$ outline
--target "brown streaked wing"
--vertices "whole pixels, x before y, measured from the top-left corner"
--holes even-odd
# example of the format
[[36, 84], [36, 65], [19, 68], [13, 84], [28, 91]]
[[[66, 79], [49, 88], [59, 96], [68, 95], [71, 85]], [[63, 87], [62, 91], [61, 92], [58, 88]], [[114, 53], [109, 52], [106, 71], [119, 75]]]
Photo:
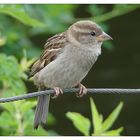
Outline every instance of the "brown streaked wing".
[[64, 48], [65, 45], [64, 44], [66, 43], [66, 39], [65, 32], [64, 32], [60, 34], [58, 34], [56, 35], [50, 38], [49, 38], [44, 46], [44, 50], [40, 56], [40, 58], [35, 61], [32, 66], [30, 70], [30, 72], [28, 78], [32, 77], [33, 76], [47, 65], [56, 58], [57, 54], [59, 53], [62, 48]]

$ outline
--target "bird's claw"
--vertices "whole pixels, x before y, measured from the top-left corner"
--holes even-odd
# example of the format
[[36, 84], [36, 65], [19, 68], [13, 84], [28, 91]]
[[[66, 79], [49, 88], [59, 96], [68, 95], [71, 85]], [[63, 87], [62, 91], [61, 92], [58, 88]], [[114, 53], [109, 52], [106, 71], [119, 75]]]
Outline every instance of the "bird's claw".
[[62, 89], [58, 87], [55, 87], [53, 88], [55, 92], [53, 96], [50, 98], [54, 99], [57, 98], [60, 94], [64, 94], [63, 93]]
[[75, 94], [78, 95], [76, 96], [80, 98], [81, 97], [82, 97], [87, 94], [87, 88], [83, 85], [80, 83], [79, 82], [78, 86], [80, 90], [79, 93]]

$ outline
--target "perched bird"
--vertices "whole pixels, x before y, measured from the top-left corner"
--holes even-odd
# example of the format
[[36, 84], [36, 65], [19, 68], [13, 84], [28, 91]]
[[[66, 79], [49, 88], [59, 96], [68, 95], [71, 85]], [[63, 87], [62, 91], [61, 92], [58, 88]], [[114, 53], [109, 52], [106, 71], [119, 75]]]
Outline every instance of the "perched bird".
[[[52, 37], [48, 39], [44, 47], [44, 50], [39, 59], [35, 62], [31, 68], [30, 74], [29, 77], [33, 77], [34, 84], [38, 87], [39, 90], [43, 90], [46, 88], [53, 88], [55, 91], [54, 98], [63, 93], [62, 88], [64, 88], [79, 87], [80, 91], [76, 96], [81, 97], [87, 93], [87, 90], [85, 86], [84, 86], [80, 83], [84, 78], [87, 74], [93, 65], [96, 61], [98, 57], [101, 53], [101, 46], [103, 42], [103, 41], [113, 39], [101, 29], [101, 27], [94, 22], [87, 20], [82, 20], [84, 21], [79, 21], [70, 26], [66, 31], [59, 34], [57, 34]], [[50, 97], [50, 95], [43, 95], [38, 97], [38, 102], [35, 115], [34, 122], [34, 128], [38, 128], [39, 123], [40, 124], [46, 124], [46, 120], [48, 112]]]

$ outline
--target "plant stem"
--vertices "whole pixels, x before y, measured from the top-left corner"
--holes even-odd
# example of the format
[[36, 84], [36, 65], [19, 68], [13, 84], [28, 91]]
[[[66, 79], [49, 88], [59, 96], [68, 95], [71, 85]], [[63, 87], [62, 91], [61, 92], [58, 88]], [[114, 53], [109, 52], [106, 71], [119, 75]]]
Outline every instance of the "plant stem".
[[115, 8], [111, 11], [102, 15], [95, 17], [94, 18], [94, 19], [97, 23], [102, 22], [104, 22], [113, 18], [124, 15], [139, 8], [140, 6], [140, 5], [136, 5], [130, 6], [128, 4], [128, 8], [123, 8], [119, 9]]
[[[128, 7], [122, 8], [115, 8], [111, 11], [101, 15], [87, 18], [84, 18], [84, 20], [89, 20], [96, 21], [98, 23], [104, 22], [120, 16], [124, 15], [133, 11], [139, 8], [140, 8], [140, 5], [133, 5], [129, 6], [128, 4]], [[78, 19], [74, 19], [71, 23], [76, 22], [79, 20], [83, 20], [83, 18], [76, 18]]]
[[17, 135], [22, 136], [24, 135], [24, 126], [22, 120], [22, 115], [18, 108], [17, 109], [17, 105], [15, 104], [14, 104], [16, 112], [15, 111], [15, 116], [18, 124], [17, 133]]

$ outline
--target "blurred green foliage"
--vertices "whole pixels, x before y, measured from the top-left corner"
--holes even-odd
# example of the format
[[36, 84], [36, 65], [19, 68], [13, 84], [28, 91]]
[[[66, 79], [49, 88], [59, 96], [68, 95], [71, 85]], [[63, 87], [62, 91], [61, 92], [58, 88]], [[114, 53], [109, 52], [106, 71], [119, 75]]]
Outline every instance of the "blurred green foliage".
[[40, 27], [46, 25], [40, 22], [41, 21], [36, 20], [29, 16], [28, 15], [23, 8], [23, 6], [21, 5], [1, 5], [0, 9], [0, 13], [5, 14], [17, 19], [24, 24], [29, 26], [36, 27]]
[[[44, 129], [40, 128], [39, 129], [35, 131], [33, 128], [33, 123], [34, 111], [31, 109], [35, 107], [36, 103], [36, 101], [28, 100], [22, 100], [22, 101], [6, 103], [1, 104], [1, 107], [2, 111], [0, 115], [0, 135], [50, 135]], [[24, 78], [25, 80], [26, 76], [24, 72], [30, 65], [32, 61], [33, 60], [28, 61], [27, 62], [25, 57], [22, 58], [20, 63], [18, 63], [17, 59], [13, 56], [7, 56], [4, 54], [0, 54], [0, 67], [1, 65], [0, 72], [0, 86], [1, 92], [0, 90], [1, 97], [5, 97], [19, 95], [25, 93], [27, 93], [27, 90], [25, 84], [23, 80]], [[49, 116], [48, 123], [48, 125], [52, 125], [55, 123], [55, 119], [51, 113]]]
[[[87, 5], [83, 12], [81, 9], [81, 17], [78, 17], [76, 13], [81, 5], [41, 5], [7, 5], [1, 4], [0, 7], [0, 96], [5, 97], [19, 95], [27, 92], [26, 82], [27, 78], [26, 72], [29, 68], [34, 60], [39, 56], [43, 47], [41, 49], [41, 42], [43, 36], [46, 39], [54, 34], [61, 32], [65, 30], [74, 22], [78, 20], [85, 19], [90, 19], [94, 20], [99, 23], [103, 27], [105, 31], [109, 31], [109, 25], [105, 22], [111, 19], [128, 13], [140, 7], [140, 5], [112, 5], [112, 9], [109, 10], [104, 7], [106, 6], [98, 5]], [[0, 104], [0, 135], [59, 135], [51, 129], [47, 131], [41, 128], [37, 130], [33, 130], [33, 124], [34, 108], [36, 104], [34, 100], [22, 100], [22, 101]], [[92, 135], [119, 135], [122, 130], [122, 127], [116, 130], [108, 131], [108, 130], [113, 124], [122, 106], [122, 102], [118, 107], [103, 123], [102, 118], [99, 114], [92, 100], [91, 99], [93, 120], [94, 132]], [[73, 120], [76, 128], [85, 135], [89, 135], [89, 131], [91, 124], [89, 119], [77, 113], [70, 113], [70, 112], [66, 115]], [[56, 122], [54, 116], [50, 114], [48, 120], [48, 125], [52, 125]], [[113, 45], [109, 42], [103, 46], [109, 50], [113, 50]], [[86, 17], [82, 18], [82, 14], [85, 12], [89, 15]]]
[[92, 136], [116, 136], [120, 135], [121, 131], [122, 133], [123, 127], [121, 127], [117, 129], [113, 130], [109, 130], [112, 126], [117, 118], [123, 106], [123, 104], [121, 101], [120, 103], [112, 112], [106, 119], [106, 120], [103, 121], [103, 116], [100, 114], [99, 114], [96, 106], [92, 98], [90, 98], [91, 110], [92, 122], [90, 122], [90, 120], [82, 115], [78, 113], [74, 112], [68, 112], [66, 115], [73, 123], [77, 130], [79, 130], [83, 135], [88, 136], [90, 135], [90, 131], [91, 127], [92, 124], [94, 129], [93, 133], [91, 133]]

